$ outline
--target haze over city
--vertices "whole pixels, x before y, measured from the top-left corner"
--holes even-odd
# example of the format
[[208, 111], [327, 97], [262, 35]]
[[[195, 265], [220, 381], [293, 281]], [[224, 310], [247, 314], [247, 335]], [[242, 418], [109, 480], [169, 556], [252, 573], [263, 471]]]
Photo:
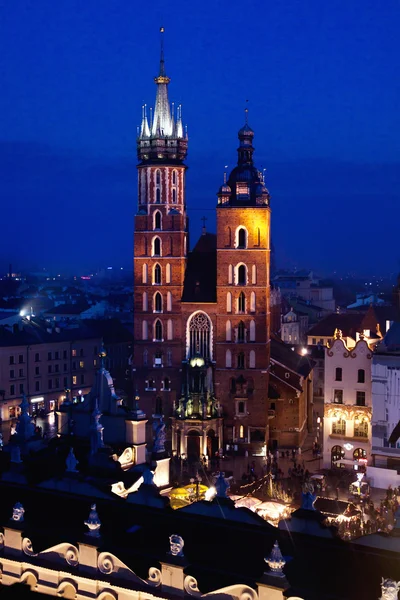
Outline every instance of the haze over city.
[[169, 99], [182, 104], [184, 123], [188, 125], [190, 145], [187, 197], [193, 244], [201, 231], [201, 216], [207, 216], [207, 229], [215, 231], [214, 208], [225, 165], [231, 170], [236, 161], [237, 131], [244, 121], [244, 108], [248, 99], [250, 125], [255, 131], [256, 164], [265, 171], [273, 209], [272, 234], [278, 267], [309, 267], [327, 275], [336, 270], [368, 274], [398, 271], [397, 228], [399, 217], [399, 65], [398, 36], [400, 13], [398, 2], [339, 2], [332, 3], [287, 1], [285, 11], [275, 3], [237, 1], [195, 4], [176, 2], [171, 12], [158, 0], [150, 8], [144, 3], [120, 1], [88, 0], [81, 5], [65, 1], [32, 3], [18, 0], [0, 7], [0, 50], [3, 57], [1, 109], [0, 150], [0, 191], [3, 227], [0, 245], [0, 267], [5, 270], [10, 262], [21, 268], [79, 269], [108, 264], [131, 265], [133, 238], [133, 218], [137, 201], [135, 140], [140, 119], [140, 105], [154, 103], [159, 49], [159, 24], [165, 25], [166, 70], [171, 79]]

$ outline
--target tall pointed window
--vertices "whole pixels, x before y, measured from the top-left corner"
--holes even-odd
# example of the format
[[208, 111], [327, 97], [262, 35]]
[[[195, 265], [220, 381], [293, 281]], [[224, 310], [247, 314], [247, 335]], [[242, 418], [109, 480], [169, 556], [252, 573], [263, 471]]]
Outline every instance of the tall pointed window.
[[243, 352], [239, 352], [237, 356], [237, 368], [240, 369], [244, 369], [245, 367], [245, 357]]
[[252, 320], [250, 322], [250, 341], [253, 342], [256, 340], [256, 331], [255, 322], [256, 321]]
[[188, 343], [188, 353], [190, 358], [195, 355], [199, 355], [206, 359], [210, 359], [212, 356], [211, 341], [211, 336], [212, 328], [210, 320], [206, 314], [202, 312], [197, 312], [191, 316], [188, 326]]
[[241, 248], [242, 249], [247, 248], [247, 232], [245, 228], [244, 227], [240, 227], [237, 232], [237, 248]]
[[146, 263], [144, 263], [142, 267], [142, 283], [147, 284], [148, 276], [148, 267]]
[[167, 292], [167, 311], [170, 312], [172, 311], [172, 296], [171, 292]]
[[173, 323], [171, 319], [168, 319], [167, 324], [167, 338], [168, 340], [172, 340], [173, 338]]
[[240, 321], [237, 328], [237, 341], [238, 343], [242, 343], [245, 342], [246, 330], [245, 325], [243, 321]]
[[255, 312], [256, 308], [256, 296], [255, 292], [251, 292], [250, 299], [250, 310], [251, 312]]
[[144, 292], [142, 296], [142, 309], [143, 311], [147, 311], [148, 309], [148, 297], [147, 292]]
[[228, 313], [231, 313], [232, 311], [232, 296], [231, 292], [228, 292], [227, 295], [227, 304], [226, 309]]
[[253, 349], [249, 354], [249, 368], [255, 368], [256, 358], [255, 352]]
[[230, 349], [226, 350], [226, 368], [231, 368], [232, 366], [232, 355]]
[[231, 284], [233, 283], [233, 266], [231, 265], [229, 265], [228, 270], [228, 283]]
[[166, 267], [166, 271], [165, 275], [166, 279], [166, 283], [171, 283], [171, 267], [170, 263], [167, 263]]
[[148, 338], [148, 325], [147, 321], [143, 321], [142, 324], [142, 338], [143, 340], [147, 340]]
[[159, 313], [162, 312], [163, 306], [162, 297], [160, 293], [158, 292], [157, 291], [154, 297], [154, 311]]
[[176, 185], [177, 181], [177, 174], [176, 170], [173, 170], [172, 175], [172, 181], [173, 185]]
[[257, 282], [257, 276], [256, 269], [256, 265], [253, 265], [252, 268], [252, 284], [256, 284]]
[[239, 295], [238, 300], [238, 313], [245, 313], [246, 309], [246, 300], [245, 295], [242, 291]]
[[154, 214], [154, 229], [157, 230], [161, 230], [162, 226], [162, 218], [161, 213], [158, 209]]
[[173, 188], [172, 191], [172, 203], [174, 203], [174, 205], [177, 201], [177, 193], [176, 188]]
[[237, 267], [237, 284], [240, 285], [246, 285], [247, 283], [247, 269], [245, 265], [242, 264]]
[[161, 240], [159, 237], [155, 237], [152, 241], [152, 256], [161, 256]]
[[226, 341], [231, 341], [231, 322], [232, 321], [228, 320], [226, 322]]
[[160, 204], [161, 202], [161, 190], [160, 188], [156, 188], [156, 204]]
[[161, 267], [158, 263], [154, 266], [153, 275], [153, 283], [158, 285], [162, 283], [161, 274]]
[[163, 337], [163, 330], [161, 321], [158, 319], [157, 319], [154, 326], [154, 340], [157, 341], [162, 341]]
[[161, 174], [160, 170], [157, 170], [156, 173], [156, 185], [160, 185], [161, 183]]

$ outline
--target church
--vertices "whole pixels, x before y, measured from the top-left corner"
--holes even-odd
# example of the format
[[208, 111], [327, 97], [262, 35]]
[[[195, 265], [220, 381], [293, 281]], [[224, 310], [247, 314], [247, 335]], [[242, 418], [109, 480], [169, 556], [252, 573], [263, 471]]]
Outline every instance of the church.
[[246, 121], [238, 133], [237, 165], [218, 189], [216, 207], [216, 234], [203, 231], [193, 250], [189, 250], [189, 224], [185, 186], [188, 137], [182, 122], [180, 106], [175, 113], [167, 98], [170, 79], [167, 75], [162, 40], [159, 73], [155, 79], [156, 95], [155, 107], [148, 117], [146, 107], [142, 107], [142, 120], [137, 139], [138, 171], [138, 208], [135, 216], [134, 247], [134, 346], [133, 369], [134, 385], [141, 398], [141, 406], [147, 416], [163, 414], [171, 434], [172, 452], [182, 457], [212, 457], [220, 450], [234, 447], [238, 452], [262, 453], [268, 441], [270, 338], [270, 196], [261, 173], [254, 164], [254, 132]]

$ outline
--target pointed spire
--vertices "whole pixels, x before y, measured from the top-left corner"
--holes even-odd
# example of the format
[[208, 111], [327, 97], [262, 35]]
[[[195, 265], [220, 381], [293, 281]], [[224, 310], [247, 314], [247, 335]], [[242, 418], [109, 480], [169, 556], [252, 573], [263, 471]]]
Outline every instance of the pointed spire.
[[273, 574], [277, 576], [284, 577], [283, 569], [284, 565], [285, 567], [286, 562], [283, 557], [277, 540], [275, 542], [270, 555], [264, 559], [270, 568]]
[[147, 117], [147, 106], [145, 103], [142, 107], [142, 119], [140, 131], [140, 137], [142, 138], [146, 137], [150, 137], [150, 131], [148, 122]]
[[164, 34], [165, 30], [164, 27], [160, 27], [160, 64], [159, 77], [166, 77], [165, 69], [164, 48]]

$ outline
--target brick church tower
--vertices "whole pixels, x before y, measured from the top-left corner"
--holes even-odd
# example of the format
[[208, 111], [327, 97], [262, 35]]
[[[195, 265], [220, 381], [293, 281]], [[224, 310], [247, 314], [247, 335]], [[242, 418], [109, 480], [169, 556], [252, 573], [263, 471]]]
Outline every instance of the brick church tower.
[[166, 406], [171, 406], [181, 385], [179, 372], [182, 360], [181, 340], [184, 334], [180, 310], [180, 301], [183, 293], [188, 237], [188, 221], [186, 213], [185, 188], [186, 159], [188, 140], [183, 130], [180, 106], [176, 118], [168, 99], [168, 85], [170, 81], [166, 74], [162, 38], [159, 74], [155, 79], [157, 88], [154, 115], [148, 120], [146, 106], [142, 106], [142, 122], [137, 141], [138, 169], [138, 211], [135, 217], [134, 254], [134, 337], [135, 341], [134, 382], [141, 395], [141, 406], [148, 416], [164, 412]]
[[218, 193], [217, 218], [217, 296], [216, 391], [219, 401], [224, 408], [224, 422], [225, 442], [230, 440], [235, 444], [245, 445], [254, 450], [268, 440], [268, 378], [270, 355], [269, 299], [270, 285], [270, 218], [269, 195], [262, 175], [253, 164], [253, 141], [254, 133], [247, 123], [247, 110], [246, 123], [239, 131], [238, 163]]
[[154, 115], [148, 119], [145, 105], [137, 141], [138, 163], [138, 209], [135, 218], [134, 251], [134, 384], [141, 398], [141, 406], [150, 421], [153, 415], [164, 415], [172, 451], [182, 457], [214, 457], [219, 451], [233, 445], [239, 453], [259, 453], [268, 439], [269, 318], [270, 219], [269, 196], [262, 175], [253, 164], [253, 132], [247, 122], [239, 132], [238, 163], [218, 193], [217, 218], [217, 235], [204, 229], [199, 239], [189, 253], [185, 190], [186, 159], [188, 140], [183, 130], [180, 107], [176, 119], [168, 101], [168, 79], [165, 69], [162, 43], [159, 75], [155, 79], [157, 90]]

